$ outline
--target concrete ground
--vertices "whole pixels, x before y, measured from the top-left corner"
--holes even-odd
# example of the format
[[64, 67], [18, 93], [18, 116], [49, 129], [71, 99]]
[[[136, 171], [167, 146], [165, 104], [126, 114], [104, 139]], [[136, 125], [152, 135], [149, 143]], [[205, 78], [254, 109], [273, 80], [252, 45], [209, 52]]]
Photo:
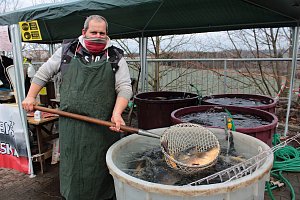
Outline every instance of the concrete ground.
[[[19, 172], [15, 170], [9, 169], [0, 168], [0, 199], [5, 200], [60, 200], [64, 199], [60, 196], [59, 187], [59, 164], [51, 165], [47, 163], [46, 173], [42, 174], [38, 171], [36, 177], [31, 178], [27, 175]], [[37, 168], [39, 166], [33, 165]]]
[[[46, 172], [43, 174], [40, 173], [38, 163], [34, 163], [34, 168], [36, 172], [36, 177], [31, 178], [27, 175], [11, 169], [0, 168], [0, 199], [3, 200], [61, 200], [65, 199], [60, 196], [59, 187], [59, 164], [51, 165], [49, 160], [47, 160], [46, 165]], [[295, 199], [300, 200], [300, 173], [284, 173], [284, 177], [287, 178], [292, 185], [296, 194]], [[292, 199], [291, 197], [289, 188], [285, 186], [281, 188], [273, 190], [273, 194], [276, 200], [288, 200]], [[271, 200], [266, 191], [265, 196], [265, 200]]]
[[[38, 163], [34, 163], [34, 168], [36, 173], [36, 177], [32, 178], [25, 174], [19, 172], [15, 170], [9, 169], [0, 168], [0, 200], [59, 200], [64, 199], [60, 196], [59, 189], [59, 164], [51, 165], [49, 158], [46, 163], [46, 171], [43, 175], [40, 172]], [[285, 173], [284, 176], [289, 180], [293, 187], [296, 195], [295, 199], [300, 200], [300, 173]], [[291, 200], [290, 192], [287, 186], [281, 187], [283, 188], [272, 190], [276, 200]], [[271, 200], [267, 193], [265, 193], [265, 200]], [[132, 126], [137, 127], [135, 119], [133, 119]]]
[[[300, 200], [300, 173], [283, 173], [284, 177], [290, 182], [294, 190], [295, 194], [295, 200]], [[283, 187], [276, 189], [275, 189], [272, 191], [274, 196], [276, 200], [290, 200], [292, 199], [290, 190], [289, 189], [287, 186], [283, 186]], [[271, 199], [267, 192], [265, 192], [265, 200], [271, 200]]]
[[[47, 170], [44, 174], [40, 174], [38, 170], [36, 178], [29, 178], [29, 176], [19, 172], [15, 170], [9, 169], [0, 168], [0, 199], [5, 200], [63, 200], [59, 192], [59, 175], [58, 171], [59, 167], [59, 164], [51, 165], [48, 162], [47, 166]], [[300, 173], [288, 173], [284, 175], [291, 183], [295, 191], [296, 196], [295, 200], [300, 200]], [[276, 200], [290, 200], [291, 198], [289, 188], [285, 186], [281, 188], [273, 190], [273, 194]], [[265, 193], [265, 200], [271, 200], [267, 193]]]

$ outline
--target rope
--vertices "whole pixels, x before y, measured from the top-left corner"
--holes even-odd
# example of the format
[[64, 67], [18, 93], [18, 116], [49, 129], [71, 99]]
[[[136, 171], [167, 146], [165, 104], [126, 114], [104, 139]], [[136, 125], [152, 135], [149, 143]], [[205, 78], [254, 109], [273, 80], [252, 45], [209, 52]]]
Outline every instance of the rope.
[[285, 88], [288, 88], [286, 86], [286, 82], [285, 82], [281, 84], [281, 87], [278, 93], [275, 97], [274, 99], [277, 101], [279, 98], [279, 97]]

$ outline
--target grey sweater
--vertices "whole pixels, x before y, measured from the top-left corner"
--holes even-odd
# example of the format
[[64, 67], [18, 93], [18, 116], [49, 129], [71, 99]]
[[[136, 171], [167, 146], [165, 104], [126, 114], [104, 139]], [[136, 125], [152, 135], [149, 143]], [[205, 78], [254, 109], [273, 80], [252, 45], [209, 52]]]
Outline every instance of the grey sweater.
[[[41, 66], [35, 75], [32, 81], [32, 82], [37, 84], [43, 87], [53, 76], [59, 73], [62, 53], [62, 47], [60, 47], [48, 60], [48, 61]], [[115, 89], [118, 97], [120, 96], [125, 98], [129, 100], [132, 96], [132, 90], [130, 77], [129, 70], [128, 66], [124, 58], [121, 58], [118, 64], [119, 68], [115, 75]], [[83, 36], [79, 36], [79, 41], [85, 49], [85, 45], [83, 41]], [[111, 46], [111, 42], [109, 38], [107, 44], [105, 48], [106, 49]]]

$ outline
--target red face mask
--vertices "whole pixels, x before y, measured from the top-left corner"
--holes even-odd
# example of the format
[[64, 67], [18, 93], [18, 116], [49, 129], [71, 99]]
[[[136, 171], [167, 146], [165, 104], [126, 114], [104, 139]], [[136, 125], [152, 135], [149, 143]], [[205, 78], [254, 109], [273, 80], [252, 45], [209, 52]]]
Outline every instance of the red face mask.
[[88, 51], [92, 54], [94, 54], [92, 55], [98, 54], [103, 51], [106, 45], [107, 41], [106, 39], [94, 38], [84, 38], [85, 45]]

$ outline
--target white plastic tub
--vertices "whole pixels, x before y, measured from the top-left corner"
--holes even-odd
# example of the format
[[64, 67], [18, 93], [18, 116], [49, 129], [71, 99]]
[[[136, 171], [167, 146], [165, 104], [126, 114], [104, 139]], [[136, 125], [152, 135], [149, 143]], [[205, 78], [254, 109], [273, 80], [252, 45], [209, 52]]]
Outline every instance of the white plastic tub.
[[[126, 169], [126, 161], [131, 160], [130, 155], [139, 152], [143, 152], [153, 144], [153, 146], [160, 145], [159, 140], [135, 134], [124, 138], [111, 146], [106, 155], [106, 159], [109, 170], [114, 179], [117, 198], [119, 200], [194, 200], [198, 199], [209, 200], [260, 200], [264, 199], [264, 195], [265, 181], [269, 180], [269, 174], [272, 167], [273, 159], [272, 153], [266, 160], [262, 166], [252, 174], [226, 183], [222, 183], [197, 186], [176, 186], [166, 185], [148, 182], [131, 176], [122, 171], [122, 169]], [[233, 132], [235, 148], [238, 153], [244, 155], [248, 158], [255, 156], [262, 150], [271, 149], [268, 145], [261, 141], [253, 137], [237, 132]], [[220, 141], [225, 139], [224, 130], [220, 129], [210, 128]], [[156, 133], [163, 133], [164, 128], [159, 129], [149, 130]]]

